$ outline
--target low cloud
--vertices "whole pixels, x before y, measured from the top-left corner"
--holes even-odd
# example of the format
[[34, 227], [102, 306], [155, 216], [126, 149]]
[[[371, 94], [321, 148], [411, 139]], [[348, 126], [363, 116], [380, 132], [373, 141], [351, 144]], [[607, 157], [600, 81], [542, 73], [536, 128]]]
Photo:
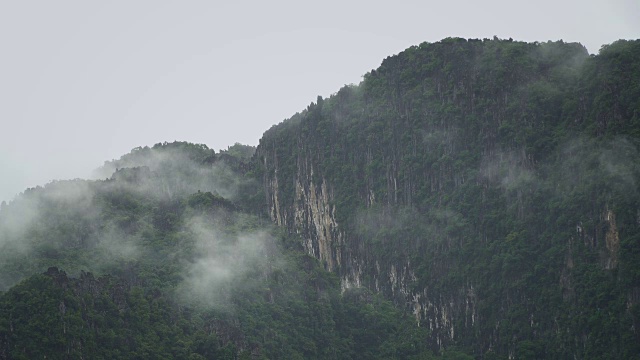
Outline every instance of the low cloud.
[[171, 198], [187, 195], [198, 191], [215, 193], [232, 200], [237, 197], [239, 187], [245, 180], [237, 175], [233, 169], [226, 163], [217, 159], [213, 150], [209, 149], [204, 145], [181, 143], [177, 142], [160, 146], [135, 148], [128, 154], [116, 160], [106, 162], [103, 166], [95, 170], [93, 175], [94, 179], [117, 179], [132, 183], [134, 191], [150, 193], [160, 196]]
[[[8, 288], [25, 276], [46, 270], [48, 266], [59, 266], [71, 274], [84, 270], [99, 273], [111, 272], [123, 264], [140, 263], [156, 266], [164, 261], [179, 261], [185, 276], [183, 286], [190, 298], [205, 301], [203, 296], [244, 274], [256, 264], [263, 264], [267, 243], [273, 242], [267, 234], [256, 230], [230, 232], [225, 228], [232, 226], [241, 227], [245, 215], [227, 211], [223, 221], [212, 221], [196, 215], [198, 211], [191, 209], [182, 201], [193, 193], [209, 191], [223, 197], [225, 201], [238, 195], [239, 187], [248, 184], [227, 162], [213, 157], [214, 152], [200, 145], [178, 143], [163, 149], [140, 148], [116, 161], [106, 163], [99, 171], [110, 174], [101, 180], [80, 180], [58, 181], [26, 191], [0, 210], [0, 290]], [[190, 237], [194, 249], [179, 249], [176, 244], [182, 236]], [[216, 208], [224, 205], [206, 203], [206, 207]], [[236, 159], [227, 154], [228, 162]]]
[[525, 188], [529, 188], [536, 185], [538, 180], [524, 152], [509, 151], [505, 152], [499, 151], [495, 155], [483, 157], [480, 167], [480, 176], [492, 184], [498, 186], [506, 191], [510, 191]]
[[[453, 244], [455, 240], [461, 238], [470, 225], [468, 221], [463, 214], [447, 208], [432, 208], [422, 212], [411, 206], [377, 206], [370, 208], [362, 209], [356, 214], [355, 225], [355, 232], [367, 241], [378, 243], [389, 243], [410, 253], [425, 245]], [[404, 244], [399, 244], [398, 241], [404, 241]]]
[[592, 185], [598, 182], [602, 182], [615, 191], [628, 196], [638, 196], [637, 180], [640, 173], [640, 165], [637, 161], [640, 155], [636, 146], [626, 138], [622, 137], [599, 141], [587, 138], [576, 138], [562, 146], [559, 155], [557, 172], [556, 189], [561, 192], [567, 193], [577, 188]]
[[185, 274], [181, 283], [178, 287], [178, 297], [186, 303], [207, 308], [229, 309], [229, 299], [233, 292], [241, 287], [246, 288], [257, 285], [261, 280], [255, 277], [267, 276], [270, 267], [278, 262], [275, 251], [274, 240], [270, 234], [264, 231], [233, 233], [225, 233], [216, 228], [216, 224], [200, 217], [195, 217], [187, 222], [187, 232], [194, 236], [196, 257], [185, 265]]

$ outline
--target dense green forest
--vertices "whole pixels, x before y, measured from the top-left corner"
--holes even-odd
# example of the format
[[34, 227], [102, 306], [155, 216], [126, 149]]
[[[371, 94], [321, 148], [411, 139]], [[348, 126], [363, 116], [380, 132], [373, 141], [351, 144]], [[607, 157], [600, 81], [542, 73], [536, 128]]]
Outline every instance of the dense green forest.
[[640, 179], [640, 41], [621, 40], [603, 47], [598, 55], [590, 56], [581, 44], [559, 42], [531, 43], [497, 39], [471, 40], [451, 38], [435, 43], [424, 43], [385, 59], [380, 67], [365, 75], [362, 84], [344, 87], [328, 99], [319, 98], [303, 111], [266, 132], [257, 150], [271, 219], [291, 232], [303, 234], [305, 249], [339, 277], [344, 287], [362, 286], [383, 294], [400, 308], [413, 312], [418, 322], [430, 330], [429, 341], [435, 350], [457, 345], [478, 358], [586, 358], [640, 358], [640, 197], [638, 184]]
[[0, 298], [0, 359], [52, 358], [57, 359], [221, 359], [264, 358], [275, 359], [430, 358], [432, 353], [423, 341], [428, 334], [407, 315], [380, 296], [362, 288], [341, 293], [337, 277], [321, 268], [318, 261], [304, 253], [299, 238], [285, 234], [264, 218], [246, 211], [259, 187], [248, 172], [247, 150], [255, 151], [239, 144], [217, 154], [203, 145], [177, 142], [158, 144], [151, 148], [137, 148], [117, 161], [106, 163], [98, 172], [114, 168], [113, 176], [105, 180], [80, 180], [53, 182], [42, 188], [30, 189], [0, 211], [2, 294]]
[[619, 41], [603, 47], [598, 55], [589, 55], [581, 44], [559, 42], [529, 43], [494, 38], [481, 40], [449, 38], [436, 43], [424, 43], [387, 58], [358, 85], [345, 86], [329, 98], [318, 97], [308, 108], [266, 131], [257, 148], [237, 144], [217, 153], [201, 143], [175, 142], [137, 148], [95, 170], [96, 180], [57, 181], [29, 190], [0, 208], [0, 359], [424, 359], [640, 359], [640, 41]]

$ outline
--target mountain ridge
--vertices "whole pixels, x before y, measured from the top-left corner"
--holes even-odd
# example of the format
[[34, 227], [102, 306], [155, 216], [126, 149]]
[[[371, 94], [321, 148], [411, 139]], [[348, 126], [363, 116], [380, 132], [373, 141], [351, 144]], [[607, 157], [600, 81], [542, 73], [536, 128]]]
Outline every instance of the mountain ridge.
[[[358, 85], [346, 86], [327, 99], [320, 97], [303, 111], [266, 131], [256, 150], [238, 144], [217, 154], [205, 145], [178, 142], [138, 148], [122, 158], [105, 164], [107, 180], [60, 182], [29, 191], [0, 210], [3, 286], [55, 266], [83, 278], [86, 271], [113, 274], [132, 283], [130, 299], [145, 311], [120, 311], [124, 323], [107, 325], [130, 333], [137, 326], [150, 337], [111, 338], [115, 347], [133, 356], [188, 358], [431, 358], [435, 352], [442, 358], [521, 359], [552, 358], [632, 358], [639, 353], [640, 289], [639, 154], [640, 116], [640, 41], [622, 40], [603, 47], [598, 55], [590, 56], [580, 44], [562, 42], [528, 43], [509, 40], [448, 38], [436, 43], [424, 43], [387, 58]], [[20, 291], [35, 294], [46, 278], [35, 276], [31, 289], [23, 282], [0, 296], [0, 358], [15, 358], [58, 351], [58, 358], [75, 358], [89, 344], [100, 351], [101, 329], [92, 337], [56, 337], [57, 345], [43, 345], [41, 352], [28, 352], [10, 319], [23, 300], [13, 298]], [[169, 312], [157, 299], [194, 311], [195, 316]], [[90, 294], [79, 292], [60, 299], [65, 307]], [[76, 326], [89, 326], [92, 315], [80, 311]], [[159, 338], [180, 345], [172, 349], [155, 344]], [[40, 314], [54, 325], [57, 309]]]

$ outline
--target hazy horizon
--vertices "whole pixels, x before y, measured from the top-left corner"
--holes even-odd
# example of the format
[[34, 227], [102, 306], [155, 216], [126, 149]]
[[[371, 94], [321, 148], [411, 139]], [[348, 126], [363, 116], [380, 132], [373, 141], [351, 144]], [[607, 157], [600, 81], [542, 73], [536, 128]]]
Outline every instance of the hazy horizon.
[[0, 58], [0, 93], [4, 102], [0, 109], [3, 139], [0, 143], [0, 167], [4, 170], [0, 186], [0, 201], [8, 201], [26, 189], [58, 179], [88, 178], [92, 170], [138, 146], [151, 146], [157, 142], [180, 140], [206, 144], [217, 151], [238, 142], [255, 146], [265, 130], [302, 110], [319, 95], [327, 97], [346, 84], [359, 83], [363, 74], [379, 66], [384, 58], [425, 41], [434, 42], [447, 37], [480, 38], [510, 38], [521, 41], [561, 40], [582, 43], [594, 55], [602, 45], [618, 40], [640, 38], [640, 3], [631, 0], [546, 2], [517, 5], [504, 1], [450, 3], [398, 2], [392, 7], [377, 2], [339, 2], [331, 0], [310, 6], [291, 1], [266, 3], [220, 4], [205, 2], [129, 2], [89, 3], [78, 1], [45, 2], [6, 2], [0, 5], [0, 38], [3, 45]]

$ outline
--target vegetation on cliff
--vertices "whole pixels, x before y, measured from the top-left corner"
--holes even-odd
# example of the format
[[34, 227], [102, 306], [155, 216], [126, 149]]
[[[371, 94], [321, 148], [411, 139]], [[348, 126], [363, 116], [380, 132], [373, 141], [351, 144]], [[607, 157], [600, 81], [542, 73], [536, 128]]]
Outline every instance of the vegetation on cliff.
[[[317, 98], [307, 109], [266, 132], [257, 150], [271, 217], [289, 229], [310, 239], [306, 248], [340, 276], [344, 286], [359, 284], [380, 291], [402, 308], [414, 311], [419, 322], [431, 330], [429, 338], [435, 348], [457, 345], [481, 358], [630, 358], [640, 353], [638, 332], [640, 301], [640, 195], [638, 186], [640, 179], [640, 41], [619, 41], [603, 47], [597, 56], [589, 56], [582, 45], [562, 42], [528, 43], [500, 39], [470, 40], [451, 38], [435, 43], [424, 43], [387, 58], [357, 86], [346, 86], [328, 99]], [[318, 211], [305, 200], [321, 196], [329, 211]]]
[[[380, 296], [364, 289], [341, 292], [336, 276], [323, 270], [316, 260], [303, 252], [298, 237], [285, 235], [265, 219], [244, 211], [253, 201], [250, 195], [258, 192], [259, 184], [251, 179], [246, 161], [249, 147], [237, 145], [218, 155], [203, 145], [184, 143], [167, 143], [148, 148], [138, 148], [118, 160], [104, 164], [115, 172], [106, 180], [61, 181], [27, 191], [0, 211], [0, 268], [2, 291], [0, 298], [0, 359], [84, 359], [279, 359], [430, 358], [432, 354], [424, 342], [427, 333], [408, 316]], [[243, 187], [254, 190], [240, 194]]]

